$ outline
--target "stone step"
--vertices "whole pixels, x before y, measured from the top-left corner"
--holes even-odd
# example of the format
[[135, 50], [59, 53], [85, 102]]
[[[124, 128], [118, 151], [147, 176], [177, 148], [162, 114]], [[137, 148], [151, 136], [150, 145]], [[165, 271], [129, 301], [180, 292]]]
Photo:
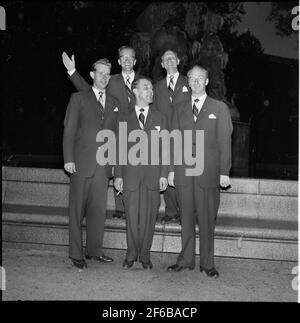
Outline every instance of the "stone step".
[[[271, 220], [259, 221], [250, 218], [246, 219], [244, 218], [237, 220], [228, 215], [217, 219], [215, 234], [215, 254], [219, 256], [254, 258], [277, 260], [289, 260], [293, 261], [297, 260], [297, 223], [293, 222], [279, 222], [271, 223]], [[4, 242], [27, 244], [45, 245], [49, 248], [59, 246], [68, 246], [68, 223], [67, 208], [55, 207], [45, 207], [13, 205], [7, 205], [3, 204], [2, 226], [3, 230], [2, 235]], [[163, 225], [158, 221], [156, 225], [152, 251], [179, 253], [181, 248], [181, 236], [180, 238], [181, 226], [178, 224], [169, 224]], [[107, 212], [104, 240], [104, 247], [115, 249], [126, 249], [126, 225], [124, 220], [112, 218], [112, 211]], [[198, 254], [199, 247], [197, 238], [196, 243], [196, 253]], [[85, 223], [83, 220], [83, 233], [85, 241]], [[198, 227], [196, 226], [196, 234], [198, 238]]]
[[[243, 257], [297, 261], [298, 227], [298, 183], [294, 181], [287, 181], [241, 178], [232, 178], [230, 190], [221, 192], [221, 200], [216, 227], [215, 250], [216, 255], [234, 257]], [[62, 170], [9, 167], [2, 167], [2, 173], [3, 241], [9, 243], [33, 244], [46, 247], [61, 246], [65, 248], [68, 244], [68, 217], [67, 213], [69, 188], [69, 178]], [[111, 215], [115, 208], [112, 183], [110, 182], [107, 205], [108, 211], [105, 232], [104, 246], [109, 248], [126, 249], [125, 221], [113, 219]], [[159, 220], [156, 225], [152, 251], [179, 252], [181, 247], [180, 225], [173, 224], [161, 225]], [[164, 214], [165, 204], [161, 193], [161, 203], [159, 217]], [[197, 252], [199, 246], [197, 240]]]
[[[298, 201], [297, 195], [276, 195], [272, 192], [260, 190], [260, 194], [246, 192], [245, 188], [239, 191], [235, 186], [235, 191], [221, 193], [220, 207], [219, 212], [222, 214], [229, 214], [236, 217], [250, 217], [254, 219], [279, 219], [283, 218], [287, 221], [297, 221]], [[2, 202], [9, 204], [35, 205], [44, 206], [51, 206], [68, 207], [69, 183], [54, 183], [11, 181], [6, 181], [3, 191], [4, 196]], [[113, 188], [111, 184], [108, 191], [107, 209], [112, 211], [115, 207], [113, 195]], [[165, 204], [161, 193], [161, 201], [160, 212], [164, 212]], [[236, 185], [235, 180], [231, 185]], [[278, 192], [278, 194], [282, 194], [286, 192]]]

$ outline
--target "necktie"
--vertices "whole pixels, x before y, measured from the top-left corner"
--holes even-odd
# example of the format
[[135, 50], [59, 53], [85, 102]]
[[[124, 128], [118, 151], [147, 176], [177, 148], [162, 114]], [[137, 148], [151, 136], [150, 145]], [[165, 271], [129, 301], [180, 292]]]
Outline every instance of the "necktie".
[[174, 82], [173, 81], [174, 75], [171, 75], [170, 77], [169, 84], [168, 88], [170, 92], [171, 92], [175, 91], [173, 90], [174, 86]]
[[142, 108], [141, 107], [139, 116], [139, 120], [142, 124], [144, 129], [145, 121], [145, 116], [143, 112], [144, 112], [144, 109]]
[[195, 99], [194, 101], [193, 108], [194, 121], [196, 121], [198, 116], [199, 111], [198, 110], [197, 106], [196, 105], [197, 102], [199, 102], [199, 99]]
[[126, 82], [125, 86], [126, 84], [126, 89], [129, 102], [130, 102], [132, 93], [131, 89], [130, 76], [127, 76], [126, 78]]
[[103, 93], [104, 93], [103, 91], [99, 91], [99, 100], [98, 100], [101, 112], [104, 114], [104, 110], [103, 97]]
[[168, 89], [170, 94], [170, 102], [172, 102], [173, 93], [174, 91], [173, 89], [174, 85], [173, 81], [174, 75], [171, 75], [170, 77]]

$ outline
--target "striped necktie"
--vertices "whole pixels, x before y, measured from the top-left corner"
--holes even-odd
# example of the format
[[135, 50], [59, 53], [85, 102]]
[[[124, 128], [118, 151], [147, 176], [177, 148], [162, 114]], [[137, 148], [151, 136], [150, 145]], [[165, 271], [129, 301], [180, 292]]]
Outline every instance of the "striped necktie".
[[194, 119], [195, 123], [197, 120], [197, 116], [198, 118], [199, 111], [196, 105], [197, 102], [199, 102], [199, 99], [198, 98], [194, 100], [193, 107], [193, 111]]
[[101, 112], [104, 114], [104, 110], [103, 97], [103, 93], [104, 93], [103, 91], [99, 91], [99, 98], [98, 100]]
[[126, 78], [126, 82], [125, 86], [126, 84], [126, 89], [129, 102], [130, 102], [132, 93], [131, 89], [130, 76], [127, 76]]
[[172, 102], [174, 90], [174, 83], [173, 81], [174, 75], [171, 75], [170, 78], [168, 88], [170, 95], [170, 102]]
[[139, 109], [140, 113], [138, 118], [140, 122], [141, 122], [143, 126], [142, 128], [144, 129], [145, 121], [145, 116], [143, 112], [146, 111], [142, 108]]

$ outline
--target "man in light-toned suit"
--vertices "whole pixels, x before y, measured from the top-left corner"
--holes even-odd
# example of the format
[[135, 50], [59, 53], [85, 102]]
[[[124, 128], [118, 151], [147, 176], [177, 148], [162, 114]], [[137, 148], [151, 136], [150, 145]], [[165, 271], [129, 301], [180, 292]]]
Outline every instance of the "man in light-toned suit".
[[[181, 214], [182, 230], [181, 234], [182, 240], [182, 250], [177, 259], [176, 264], [168, 267], [168, 272], [177, 272], [186, 268], [193, 269], [195, 265], [195, 210], [196, 210], [199, 228], [200, 242], [200, 272], [204, 271], [210, 278], [220, 276], [214, 265], [214, 232], [216, 219], [220, 201], [220, 187], [226, 187], [230, 185], [229, 173], [231, 166], [231, 136], [233, 128], [228, 107], [222, 102], [209, 97], [206, 93], [206, 87], [209, 81], [207, 69], [196, 65], [187, 73], [189, 85], [192, 91], [191, 95], [186, 101], [176, 104], [172, 125], [172, 129], [179, 129], [182, 133], [186, 130], [191, 130], [193, 134], [192, 155], [204, 153], [204, 169], [202, 175], [192, 176], [187, 176], [185, 172], [189, 165], [176, 165], [173, 157], [168, 178], [170, 185], [175, 185]], [[195, 135], [197, 130], [204, 130], [204, 145], [203, 150], [196, 150]]]

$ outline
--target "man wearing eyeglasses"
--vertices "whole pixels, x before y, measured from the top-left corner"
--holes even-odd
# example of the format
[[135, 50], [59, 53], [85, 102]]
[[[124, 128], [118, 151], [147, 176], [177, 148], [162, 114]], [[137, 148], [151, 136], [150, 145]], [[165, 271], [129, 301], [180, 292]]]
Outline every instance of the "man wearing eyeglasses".
[[[132, 92], [131, 86], [134, 80], [141, 76], [134, 71], [134, 67], [136, 63], [135, 55], [135, 51], [132, 47], [128, 46], [123, 46], [118, 49], [118, 63], [121, 67], [121, 73], [117, 74], [111, 76], [109, 83], [107, 87], [107, 93], [115, 97], [120, 101], [121, 105], [122, 112], [128, 112], [131, 106], [134, 107], [135, 98]], [[87, 90], [90, 86], [82, 76], [78, 72], [75, 68], [75, 58], [73, 54], [71, 58], [63, 51], [62, 57], [63, 63], [67, 70], [71, 80], [73, 84], [78, 91], [82, 91]]]
[[[135, 102], [135, 98], [132, 91], [131, 86], [134, 80], [140, 77], [134, 70], [134, 67], [136, 63], [135, 54], [135, 50], [129, 46], [123, 46], [118, 49], [118, 64], [122, 67], [121, 73], [112, 75], [109, 81], [106, 92], [118, 99], [121, 105], [119, 108], [121, 113], [127, 113], [132, 107], [134, 110]], [[91, 87], [82, 76], [78, 72], [75, 68], [75, 58], [73, 54], [70, 58], [64, 51], [62, 57], [63, 63], [67, 70], [69, 75], [69, 77], [75, 87], [79, 91], [85, 91]], [[124, 218], [124, 207], [122, 195], [117, 195], [114, 189], [114, 194], [116, 209], [113, 216], [116, 218]]]
[[[180, 61], [177, 54], [174, 50], [166, 50], [161, 57], [161, 66], [166, 70], [167, 74], [165, 78], [157, 82], [154, 89], [154, 100], [156, 107], [160, 112], [164, 113], [170, 126], [173, 115], [174, 105], [187, 99], [190, 95], [188, 83], [186, 77], [179, 73], [178, 68]], [[170, 222], [180, 222], [179, 211], [179, 207], [174, 187], [168, 186], [164, 194], [164, 198], [166, 206], [165, 209], [165, 214], [161, 220], [162, 224]]]

